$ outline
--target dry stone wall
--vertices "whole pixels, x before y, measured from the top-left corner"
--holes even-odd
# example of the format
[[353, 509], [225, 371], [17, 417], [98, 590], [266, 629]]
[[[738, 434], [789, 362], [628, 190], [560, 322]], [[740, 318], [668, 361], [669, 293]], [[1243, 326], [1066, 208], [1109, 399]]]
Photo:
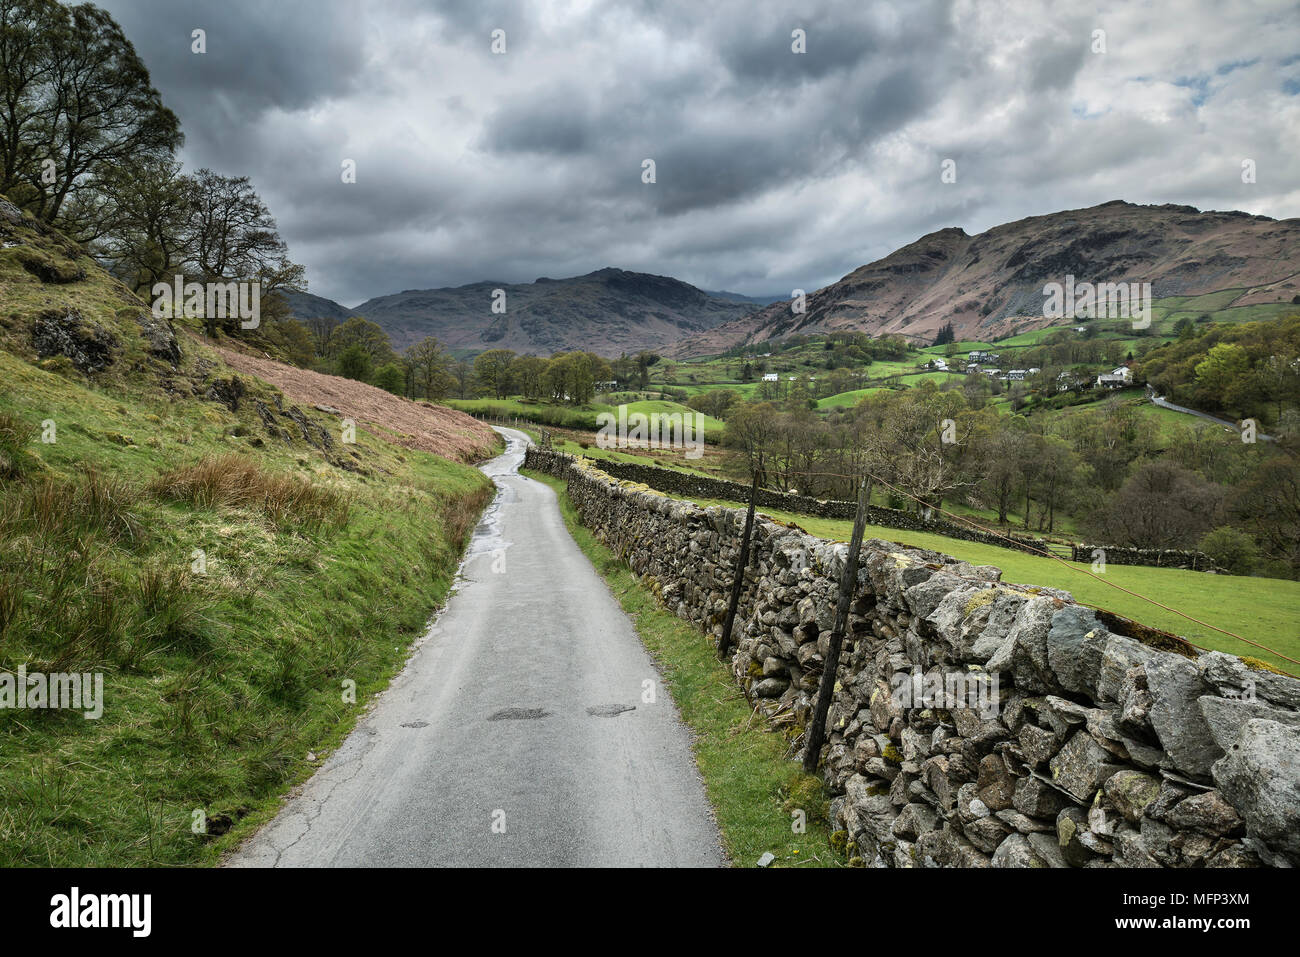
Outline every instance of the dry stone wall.
[[[1289, 866], [1300, 861], [1300, 682], [1233, 655], [1199, 652], [1181, 639], [1077, 604], [1066, 591], [1003, 583], [997, 567], [971, 565], [937, 553], [870, 539], [866, 541], [820, 766], [832, 793], [831, 819], [866, 866], [1211, 867]], [[525, 465], [563, 478], [582, 521], [674, 612], [712, 637], [720, 633], [745, 514], [740, 510], [697, 506], [612, 477], [585, 460], [530, 448]], [[832, 626], [837, 585], [847, 547], [768, 520], [758, 520], [739, 611], [731, 669], [748, 696], [775, 722], [798, 730], [809, 718]]]
[[[613, 477], [647, 485], [653, 489], [677, 496], [747, 501], [750, 487], [737, 483], [640, 463], [602, 460], [599, 467]], [[905, 510], [870, 505], [868, 521], [877, 526], [934, 533], [949, 537], [1041, 554], [1054, 550], [1046, 539], [1011, 532], [992, 534], [937, 518], [925, 519]], [[1070, 547], [1073, 561], [1092, 563], [1100, 556], [1108, 563], [1212, 571], [1218, 570], [1209, 557], [1200, 552], [1171, 549], [1145, 549], [1114, 545], [1075, 544]], [[855, 501], [823, 500], [794, 493], [780, 493], [760, 488], [757, 505], [826, 518], [853, 519], [856, 509]]]
[[1220, 570], [1208, 556], [1201, 552], [1176, 549], [1149, 549], [1124, 546], [1077, 545], [1071, 546], [1072, 560], [1084, 563], [1093, 563], [1099, 558], [1108, 564], [1174, 568], [1178, 569], [1216, 572]]
[[[602, 460], [599, 467], [613, 477], [646, 485], [653, 489], [679, 496], [748, 501], [749, 486], [725, 480], [695, 475], [671, 469], [637, 463]], [[1048, 549], [1049, 543], [1044, 539], [1012, 534], [994, 535], [937, 519], [926, 520], [904, 510], [871, 505], [869, 509], [869, 523], [885, 527], [930, 532], [960, 539], [1015, 548], [1039, 554]], [[818, 499], [795, 493], [781, 493], [760, 488], [757, 505], [826, 518], [853, 519], [856, 509], [856, 502]]]

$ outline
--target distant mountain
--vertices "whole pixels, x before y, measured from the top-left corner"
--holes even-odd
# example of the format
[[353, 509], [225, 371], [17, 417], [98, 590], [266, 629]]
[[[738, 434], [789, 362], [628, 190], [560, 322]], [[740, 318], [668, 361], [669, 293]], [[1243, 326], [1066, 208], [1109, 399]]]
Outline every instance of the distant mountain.
[[950, 321], [958, 339], [987, 340], [1053, 324], [1042, 317], [1045, 282], [1061, 282], [1071, 273], [1077, 282], [1151, 282], [1153, 298], [1197, 295], [1224, 290], [1240, 290], [1232, 305], [1291, 301], [1298, 291], [1296, 273], [1300, 266], [1300, 219], [1279, 220], [1237, 212], [1203, 212], [1186, 205], [1144, 206], [1114, 201], [1094, 207], [1027, 218], [972, 236], [955, 227], [934, 232], [808, 296], [805, 313], [795, 314], [788, 299], [685, 339], [667, 351], [675, 357], [718, 353], [734, 345], [760, 342], [792, 334], [850, 330], [876, 334], [897, 333], [928, 341]]
[[317, 318], [330, 318], [342, 321], [358, 313], [332, 300], [307, 293], [293, 292], [281, 293], [287, 300], [292, 317], [302, 320]]
[[757, 296], [751, 296], [725, 291], [706, 291], [706, 294], [714, 297], [732, 301], [764, 306], [781, 301], [785, 301], [785, 297], [781, 295]]
[[[583, 276], [564, 279], [541, 278], [526, 284], [482, 282], [458, 287], [408, 291], [374, 298], [348, 311], [379, 323], [399, 351], [430, 334], [449, 349], [464, 352], [501, 348], [542, 355], [564, 350], [584, 349], [609, 357], [646, 349], [661, 350], [687, 336], [702, 333], [752, 312], [760, 303], [708, 293], [676, 279], [606, 267]], [[505, 290], [505, 313], [492, 313], [493, 293], [497, 289]]]

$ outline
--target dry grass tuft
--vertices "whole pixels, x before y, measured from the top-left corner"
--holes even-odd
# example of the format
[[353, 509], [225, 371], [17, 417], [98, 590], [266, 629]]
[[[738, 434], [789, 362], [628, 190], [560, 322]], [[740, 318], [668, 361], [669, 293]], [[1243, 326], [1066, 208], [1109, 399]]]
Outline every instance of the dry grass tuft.
[[237, 455], [207, 457], [195, 463], [179, 467], [158, 477], [150, 486], [151, 493], [158, 497], [192, 504], [198, 507], [244, 507], [260, 510], [271, 523], [279, 527], [294, 526], [314, 528], [326, 525], [342, 525], [348, 521], [349, 502], [346, 494], [293, 476], [268, 473], [253, 460]]

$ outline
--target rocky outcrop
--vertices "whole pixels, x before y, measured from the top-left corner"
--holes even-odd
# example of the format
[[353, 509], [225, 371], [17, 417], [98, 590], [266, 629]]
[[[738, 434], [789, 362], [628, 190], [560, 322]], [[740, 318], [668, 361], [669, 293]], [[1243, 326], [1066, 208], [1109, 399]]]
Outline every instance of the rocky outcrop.
[[136, 314], [135, 320], [140, 327], [142, 337], [147, 351], [150, 355], [162, 359], [175, 366], [181, 361], [182, 353], [173, 326], [169, 320], [154, 317], [148, 312], [141, 312]]
[[[1181, 639], [1075, 603], [1066, 591], [1003, 583], [999, 568], [971, 565], [934, 552], [868, 539], [863, 551], [820, 767], [833, 793], [832, 818], [865, 865], [890, 867], [1213, 867], [1286, 866], [1300, 859], [1300, 681], [1218, 652], [1200, 652]], [[524, 464], [563, 477], [580, 518], [671, 610], [712, 637], [720, 634], [744, 517], [740, 510], [699, 507], [611, 477], [587, 461], [532, 448]], [[799, 731], [810, 716], [832, 625], [837, 584], [847, 547], [774, 522], [758, 520], [737, 618], [732, 672], [756, 706]]]
[[114, 350], [118, 342], [111, 332], [94, 322], [87, 320], [75, 309], [66, 308], [46, 311], [37, 317], [32, 327], [32, 345], [40, 358], [65, 357], [82, 373], [96, 373], [114, 362]]

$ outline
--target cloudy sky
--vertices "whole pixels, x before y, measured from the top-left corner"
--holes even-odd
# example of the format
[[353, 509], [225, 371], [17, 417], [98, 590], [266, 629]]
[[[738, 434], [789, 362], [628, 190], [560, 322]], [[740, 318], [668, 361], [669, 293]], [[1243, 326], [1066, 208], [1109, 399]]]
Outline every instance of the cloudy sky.
[[[818, 288], [932, 230], [956, 224], [973, 233], [1018, 218], [1118, 199], [1248, 211], [1281, 218], [1300, 216], [1300, 3], [1232, 0], [1107, 3], [776, 0], [519, 0], [98, 0], [121, 22], [186, 131], [186, 164], [250, 177], [275, 214], [294, 260], [306, 264], [311, 291], [350, 305], [400, 289], [578, 275], [608, 265], [678, 277], [707, 289], [788, 296], [791, 288]], [[206, 30], [206, 54], [190, 52], [195, 28]], [[1242, 183], [1242, 160], [1255, 160], [1257, 182]], [[356, 183], [342, 183], [343, 161], [356, 161]], [[654, 159], [656, 183], [642, 183], [643, 160]], [[940, 182], [946, 159], [955, 161], [956, 183]], [[794, 30], [806, 34], [806, 53], [792, 52]], [[505, 53], [492, 53], [495, 30], [504, 30]]]

